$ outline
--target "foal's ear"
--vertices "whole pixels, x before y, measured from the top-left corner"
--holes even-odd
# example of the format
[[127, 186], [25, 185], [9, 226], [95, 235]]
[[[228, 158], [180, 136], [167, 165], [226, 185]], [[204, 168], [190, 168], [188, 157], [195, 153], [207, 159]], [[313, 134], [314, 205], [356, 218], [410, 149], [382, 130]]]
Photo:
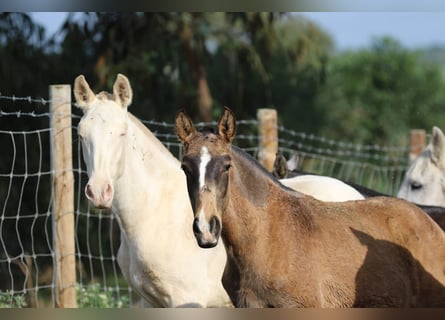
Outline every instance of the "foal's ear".
[[229, 143], [232, 141], [235, 135], [236, 131], [236, 122], [234, 114], [228, 107], [224, 107], [224, 111], [219, 120], [217, 126], [217, 131], [219, 135]]
[[181, 142], [185, 143], [187, 142], [195, 135], [196, 131], [191, 119], [190, 118], [183, 110], [182, 110], [178, 112], [178, 113], [175, 120], [175, 126], [177, 135]]
[[123, 108], [126, 108], [131, 104], [132, 100], [132, 90], [130, 84], [130, 83], [127, 77], [121, 74], [118, 74], [113, 87], [113, 92], [115, 99], [116, 102], [120, 104]]
[[76, 101], [77, 106], [81, 108], [85, 112], [88, 108], [90, 103], [95, 99], [95, 95], [90, 88], [84, 76], [85, 75], [80, 75], [75, 79], [74, 86], [74, 94]]
[[431, 149], [431, 155], [432, 161], [438, 164], [441, 162], [444, 162], [445, 158], [445, 137], [441, 129], [433, 125], [431, 141], [430, 143]]

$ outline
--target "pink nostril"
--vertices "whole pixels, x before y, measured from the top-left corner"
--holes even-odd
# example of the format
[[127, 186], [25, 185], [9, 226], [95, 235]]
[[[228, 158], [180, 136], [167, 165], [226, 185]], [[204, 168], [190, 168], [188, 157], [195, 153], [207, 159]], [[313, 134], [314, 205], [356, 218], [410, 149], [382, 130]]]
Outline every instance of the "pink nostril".
[[112, 184], [107, 184], [104, 190], [103, 195], [103, 199], [107, 201], [108, 200], [112, 198], [113, 194], [113, 189], [111, 185]]
[[90, 200], [94, 199], [94, 195], [90, 184], [87, 184], [86, 188], [85, 189], [85, 193], [87, 198]]

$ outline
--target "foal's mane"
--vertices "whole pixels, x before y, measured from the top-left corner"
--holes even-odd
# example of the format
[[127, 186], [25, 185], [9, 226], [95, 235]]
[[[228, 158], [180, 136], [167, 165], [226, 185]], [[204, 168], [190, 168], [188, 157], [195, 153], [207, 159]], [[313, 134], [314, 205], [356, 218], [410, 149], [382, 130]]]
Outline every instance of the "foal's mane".
[[276, 177], [263, 166], [254, 158], [251, 155], [240, 148], [232, 144], [231, 146], [232, 152], [236, 153], [235, 154], [249, 163], [250, 167], [253, 167], [270, 180], [275, 184], [281, 188], [286, 190], [289, 191], [295, 192], [296, 191], [282, 184], [277, 177]]
[[258, 170], [271, 179], [277, 182], [279, 182], [279, 180], [274, 176], [263, 166], [254, 158], [248, 153], [240, 148], [234, 145], [231, 145], [232, 151], [233, 151], [238, 155], [247, 161]]
[[[290, 191], [295, 192], [294, 190], [282, 184], [277, 177], [276, 177], [263, 166], [253, 157], [248, 153], [240, 148], [232, 144], [230, 144], [232, 152], [249, 163], [249, 167], [253, 167], [257, 170], [268, 179], [272, 180], [272, 182], [283, 189]], [[204, 136], [211, 134], [215, 134], [215, 130], [210, 127], [204, 127], [198, 131]]]

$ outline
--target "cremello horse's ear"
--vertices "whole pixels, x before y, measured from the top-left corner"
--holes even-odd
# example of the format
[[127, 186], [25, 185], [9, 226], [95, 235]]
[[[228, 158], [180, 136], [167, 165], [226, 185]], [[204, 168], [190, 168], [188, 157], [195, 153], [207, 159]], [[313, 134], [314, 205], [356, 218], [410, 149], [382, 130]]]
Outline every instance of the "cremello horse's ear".
[[217, 126], [217, 131], [220, 136], [226, 141], [230, 143], [233, 139], [235, 137], [236, 129], [236, 122], [234, 114], [228, 107], [224, 107], [224, 111], [219, 120]]
[[437, 164], [439, 164], [445, 160], [445, 137], [441, 129], [433, 125], [431, 141], [430, 144], [432, 161], [436, 163]]
[[131, 104], [132, 100], [132, 90], [130, 84], [130, 83], [127, 77], [121, 74], [118, 74], [113, 87], [113, 92], [115, 99], [115, 101], [119, 104], [124, 108], [126, 108]]
[[75, 80], [74, 85], [74, 94], [76, 101], [77, 106], [84, 110], [84, 111], [88, 109], [90, 103], [95, 99], [95, 95], [90, 88], [84, 76], [83, 75], [79, 75]]
[[182, 110], [178, 112], [178, 113], [175, 120], [175, 127], [177, 135], [181, 142], [185, 143], [187, 142], [195, 135], [196, 131], [191, 119], [190, 118], [183, 110]]

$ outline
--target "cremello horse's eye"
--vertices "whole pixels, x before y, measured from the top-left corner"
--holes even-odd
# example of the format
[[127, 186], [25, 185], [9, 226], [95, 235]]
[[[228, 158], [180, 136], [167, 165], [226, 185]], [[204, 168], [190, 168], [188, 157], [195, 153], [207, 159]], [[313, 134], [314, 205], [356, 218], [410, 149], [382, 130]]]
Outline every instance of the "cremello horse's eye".
[[422, 188], [423, 187], [421, 183], [414, 181], [413, 180], [410, 184], [410, 188], [413, 190], [418, 190]]
[[120, 134], [121, 137], [126, 135], [126, 133], [124, 132]]

